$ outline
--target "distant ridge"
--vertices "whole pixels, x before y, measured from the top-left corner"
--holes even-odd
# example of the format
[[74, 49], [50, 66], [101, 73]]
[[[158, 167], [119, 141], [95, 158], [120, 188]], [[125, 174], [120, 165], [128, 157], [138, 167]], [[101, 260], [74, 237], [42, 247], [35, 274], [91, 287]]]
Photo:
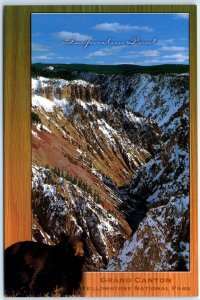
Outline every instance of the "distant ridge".
[[[168, 64], [149, 66], [143, 66], [127, 64], [113, 65], [103, 65], [81, 64], [53, 64], [37, 63], [33, 63], [32, 66], [32, 77], [38, 76], [42, 76], [52, 78], [61, 78], [65, 79], [70, 80], [76, 79], [78, 77], [73, 72], [77, 71], [82, 72], [89, 72], [108, 75], [115, 75], [122, 74], [126, 76], [139, 73], [142, 74], [156, 75], [163, 74], [174, 74], [189, 73], [189, 65], [181, 64]], [[48, 68], [50, 66], [53, 68]]]

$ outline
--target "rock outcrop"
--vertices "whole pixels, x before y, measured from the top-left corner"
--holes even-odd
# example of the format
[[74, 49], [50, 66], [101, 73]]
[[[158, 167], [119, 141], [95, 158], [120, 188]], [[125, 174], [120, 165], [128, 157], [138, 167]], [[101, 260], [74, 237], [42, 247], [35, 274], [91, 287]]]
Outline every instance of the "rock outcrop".
[[77, 99], [81, 99], [82, 101], [91, 102], [92, 100], [101, 101], [101, 90], [99, 85], [94, 85], [84, 81], [80, 80], [76, 80], [69, 82], [69, 81], [44, 78], [41, 77], [37, 80], [33, 80], [32, 91], [32, 95], [34, 96], [36, 92], [36, 94], [53, 101], [55, 99], [61, 100], [66, 99], [72, 99], [70, 100], [74, 101]]

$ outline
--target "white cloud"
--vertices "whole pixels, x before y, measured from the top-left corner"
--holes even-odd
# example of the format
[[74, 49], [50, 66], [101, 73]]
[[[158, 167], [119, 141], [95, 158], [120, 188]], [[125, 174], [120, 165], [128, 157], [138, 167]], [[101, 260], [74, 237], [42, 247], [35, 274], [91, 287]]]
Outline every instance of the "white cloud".
[[140, 56], [139, 53], [140, 52], [132, 51], [127, 54], [119, 56], [122, 58], [129, 58], [127, 59], [135, 58]]
[[179, 52], [180, 50], [180, 52], [187, 51], [188, 51], [188, 48], [184, 47], [172, 46], [164, 46], [159, 49], [162, 51], [171, 51], [169, 52], [173, 51], [171, 52], [175, 51]]
[[169, 64], [174, 64], [187, 63], [187, 60], [178, 58], [173, 58], [165, 59], [161, 57], [162, 58], [156, 59], [150, 59], [139, 61], [133, 62], [135, 63], [131, 62], [131, 64], [142, 65], [152, 65]]
[[142, 51], [141, 50], [140, 55], [146, 56], [150, 56], [150, 57], [154, 56], [158, 56], [160, 54], [159, 51], [155, 50], [145, 50], [147, 51]]
[[[120, 62], [119, 64], [129, 64], [144, 65], [163, 64], [171, 64], [188, 63], [189, 58], [187, 53], [181, 53], [171, 54], [155, 57], [157, 58], [154, 58], [149, 55], [149, 58], [145, 59], [145, 55], [143, 60], [141, 60], [141, 54], [141, 53], [145, 51], [140, 51], [140, 55], [137, 56], [140, 57], [140, 60], [138, 60], [138, 59], [133, 62], [134, 61], [122, 62], [124, 63]], [[127, 59], [132, 57], [124, 57], [127, 58]], [[147, 50], [146, 52], [148, 52]]]
[[47, 60], [54, 58], [56, 58], [60, 59], [64, 57], [60, 57], [53, 53], [48, 53], [45, 55], [40, 55], [32, 56], [32, 59], [36, 59]]
[[40, 44], [38, 44], [32, 43], [32, 51], [39, 51], [43, 52], [51, 50], [50, 49], [50, 47]]
[[115, 65], [119, 65], [117, 64], [121, 65], [121, 64], [125, 65], [129, 64], [136, 65], [144, 65], [155, 64], [159, 64], [160, 62], [160, 60], [158, 59], [145, 59], [147, 60], [137, 61], [128, 61], [128, 62], [126, 61], [116, 62]]
[[157, 50], [147, 50], [143, 51], [131, 51], [127, 53], [129, 54], [120, 56], [122, 58], [129, 58], [129, 59], [143, 56], [148, 57], [155, 57], [160, 55], [159, 51]]
[[92, 40], [92, 37], [88, 35], [84, 35], [80, 33], [76, 32], [60, 31], [61, 32], [53, 33], [53, 37], [57, 39], [61, 40], [65, 42], [73, 41], [84, 42], [90, 40]]
[[178, 19], [183, 19], [188, 20], [189, 18], [189, 13], [177, 13], [175, 15], [177, 20]]
[[166, 55], [162, 56], [162, 58], [167, 59], [174, 59], [177, 61], [175, 62], [182, 63], [186, 62], [189, 58], [188, 54], [184, 53], [176, 53], [178, 54]]
[[161, 60], [160, 63], [165, 64], [173, 64], [184, 63], [184, 61], [179, 61], [179, 59], [163, 59], [165, 60]]
[[46, 60], [53, 58], [45, 55], [41, 55], [39, 56], [33, 56], [32, 59]]
[[97, 57], [110, 56], [115, 54], [119, 52], [123, 47], [124, 46], [114, 46], [116, 47], [104, 48], [103, 49], [93, 52], [89, 53], [89, 55], [87, 56], [92, 57]]
[[93, 29], [101, 31], [107, 31], [118, 32], [131, 31], [135, 30], [136, 31], [140, 30], [141, 31], [152, 32], [153, 30], [153, 29], [147, 26], [141, 26], [123, 25], [119, 23], [115, 22], [113, 23], [103, 23], [97, 24], [97, 25], [93, 27]]
[[126, 60], [126, 62], [122, 61], [118, 62], [115, 62], [114, 65], [127, 65], [131, 64], [134, 65], [135, 64], [136, 66], [136, 63], [131, 61], [127, 62]]
[[142, 65], [146, 65], [144, 66], [153, 65], [170, 64], [174, 64], [187, 63], [187, 60], [183, 60], [178, 56], [174, 57], [172, 57], [168, 59], [166, 58], [160, 57], [157, 59], [148, 59], [133, 61], [125, 61], [117, 62], [114, 64], [125, 64]]
[[161, 62], [157, 59], [146, 59], [148, 60], [140, 61], [135, 62], [135, 64], [139, 65], [146, 64], [153, 64]]
[[158, 40], [158, 45], [163, 46], [172, 45], [174, 43], [175, 39], [171, 38], [173, 39]]

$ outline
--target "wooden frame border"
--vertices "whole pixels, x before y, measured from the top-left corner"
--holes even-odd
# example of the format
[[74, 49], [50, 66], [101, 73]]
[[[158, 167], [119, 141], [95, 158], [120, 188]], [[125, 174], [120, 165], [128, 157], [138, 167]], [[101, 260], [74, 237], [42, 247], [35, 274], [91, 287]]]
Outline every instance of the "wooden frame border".
[[[4, 87], [4, 246], [6, 247], [17, 241], [27, 240], [31, 240], [31, 158], [30, 95], [30, 14], [36, 12], [41, 12], [96, 13], [149, 13], [175, 13], [180, 12], [190, 13], [190, 184], [190, 200], [191, 210], [190, 214], [191, 226], [190, 232], [191, 236], [191, 268], [190, 272], [154, 273], [86, 273], [84, 277], [85, 290], [83, 292], [83, 296], [196, 296], [198, 292], [197, 264], [198, 266], [197, 253], [197, 161], [197, 45], [196, 41], [197, 35], [196, 30], [197, 26], [196, 11], [196, 6], [192, 5], [142, 5], [130, 6], [120, 5], [116, 6], [106, 5], [101, 6], [91, 5], [62, 6], [5, 6], [4, 9]], [[145, 290], [146, 284], [142, 283], [137, 286], [144, 286], [144, 290], [133, 290], [136, 278], [152, 278], [153, 283], [147, 284], [151, 289]], [[107, 291], [101, 288], [103, 285], [102, 278], [108, 279], [111, 278], [116, 279], [116, 283], [110, 284], [111, 288]], [[123, 286], [118, 282], [120, 278], [125, 279], [130, 277], [132, 284], [123, 284], [130, 289], [124, 290], [118, 288]], [[174, 290], [169, 287], [173, 286], [180, 287]], [[168, 278], [171, 282], [166, 282]]]

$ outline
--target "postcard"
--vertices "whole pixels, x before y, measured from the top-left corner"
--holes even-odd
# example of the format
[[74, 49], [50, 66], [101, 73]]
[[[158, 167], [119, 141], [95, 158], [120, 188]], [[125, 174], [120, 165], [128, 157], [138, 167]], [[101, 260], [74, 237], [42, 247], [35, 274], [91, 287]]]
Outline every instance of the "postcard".
[[195, 5], [111, 6], [4, 6], [4, 165], [4, 231], [5, 253], [4, 258], [5, 296], [79, 296], [83, 297], [168, 296], [198, 296], [197, 257], [197, 89], [196, 9]]

